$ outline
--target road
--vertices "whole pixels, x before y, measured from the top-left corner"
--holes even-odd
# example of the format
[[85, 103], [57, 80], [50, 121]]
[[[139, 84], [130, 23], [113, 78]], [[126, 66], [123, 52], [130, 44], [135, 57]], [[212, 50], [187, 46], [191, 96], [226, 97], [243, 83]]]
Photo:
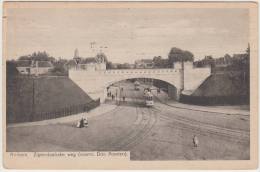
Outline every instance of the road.
[[[10, 151], [130, 151], [131, 155], [131, 160], [225, 160], [227, 159], [238, 160], [250, 159], [249, 118], [238, 114], [234, 115], [194, 111], [190, 109], [172, 107], [162, 103], [155, 98], [155, 105], [151, 108], [145, 107], [143, 101], [143, 88], [136, 92], [133, 83], [125, 82], [120, 84], [123, 89], [122, 95], [126, 96], [126, 102], [121, 102], [109, 99], [105, 102], [108, 104], [120, 104], [114, 110], [107, 113], [89, 119], [89, 127], [80, 129], [74, 127], [76, 122], [65, 123], [43, 126], [36, 126], [12, 128], [7, 128], [7, 150]], [[197, 135], [199, 142], [199, 147], [194, 147], [192, 138]], [[111, 87], [112, 94], [115, 94], [116, 87]]]

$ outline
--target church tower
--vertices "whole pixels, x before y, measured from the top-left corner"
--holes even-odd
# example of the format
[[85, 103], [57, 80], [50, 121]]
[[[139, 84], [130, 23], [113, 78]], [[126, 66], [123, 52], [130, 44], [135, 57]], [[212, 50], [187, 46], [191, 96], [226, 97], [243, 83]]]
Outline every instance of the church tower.
[[77, 47], [74, 52], [74, 58], [78, 58], [79, 57], [79, 53]]
[[81, 60], [81, 58], [79, 56], [79, 52], [77, 48], [76, 48], [74, 52], [74, 58], [73, 58], [75, 61], [77, 65]]

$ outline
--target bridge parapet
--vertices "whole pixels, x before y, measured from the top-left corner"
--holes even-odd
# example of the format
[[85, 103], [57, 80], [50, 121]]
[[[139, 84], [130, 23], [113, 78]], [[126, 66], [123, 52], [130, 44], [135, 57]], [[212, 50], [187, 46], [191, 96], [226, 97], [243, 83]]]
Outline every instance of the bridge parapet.
[[111, 74], [170, 74], [180, 72], [180, 70], [176, 69], [169, 68], [167, 69], [124, 69], [108, 70], [104, 71], [106, 75]]
[[173, 74], [177, 74], [181, 72], [181, 69], [166, 68], [164, 69], [122, 69], [104, 70], [97, 70], [92, 71], [81, 69], [72, 69], [71, 68], [70, 73], [75, 72], [83, 74], [85, 74], [92, 75], [90, 74], [96, 75], [96, 74], [108, 76], [106, 75], [149, 75], [154, 74], [158, 75], [159, 74], [166, 75]]

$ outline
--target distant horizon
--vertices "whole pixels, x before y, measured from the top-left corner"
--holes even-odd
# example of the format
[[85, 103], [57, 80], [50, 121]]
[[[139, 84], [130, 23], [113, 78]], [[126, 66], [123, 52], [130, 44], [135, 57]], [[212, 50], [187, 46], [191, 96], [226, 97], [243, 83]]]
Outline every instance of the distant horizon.
[[117, 63], [134, 63], [135, 60], [142, 59], [151, 59], [155, 56], [160, 56], [167, 59], [171, 48], [175, 47], [192, 52], [194, 55], [194, 60], [202, 59], [206, 56], [210, 55], [214, 58], [222, 57], [226, 54], [238, 54], [245, 53], [249, 40], [249, 14], [248, 9], [238, 8], [240, 9], [205, 9], [202, 8], [198, 9], [188, 8], [182, 9], [159, 9], [140, 9], [136, 8], [118, 9], [108, 7], [104, 9], [84, 8], [77, 9], [47, 8], [13, 8], [7, 10], [7, 50], [6, 54], [8, 59], [17, 59], [21, 56], [31, 54], [36, 51], [45, 51], [52, 57], [66, 59], [72, 59], [76, 48], [79, 50], [79, 56], [84, 57], [92, 57], [101, 51], [107, 56], [108, 60]]
[[[109, 57], [107, 57], [108, 61], [114, 63], [118, 63], [122, 64], [127, 63], [131, 64], [136, 63], [134, 62], [138, 60], [147, 59], [153, 59], [155, 56], [151, 57], [134, 59], [136, 60], [134, 61], [132, 62], [123, 62], [125, 61], [119, 62], [114, 62], [111, 60], [109, 60]], [[71, 58], [63, 58], [59, 56], [60, 57], [55, 57], [50, 54], [46, 51], [45, 51], [49, 56], [55, 58], [57, 60], [61, 59], [64, 60], [71, 60], [75, 57], [74, 56], [73, 54]], [[205, 57], [206, 56], [211, 56], [215, 59], [219, 58], [224, 57], [225, 54], [227, 54], [229, 53], [225, 53], [223, 56], [215, 57], [211, 55], [206, 55], [204, 57], [200, 58], [199, 59], [194, 57], [194, 61], [198, 61], [204, 59]], [[35, 51], [29, 54], [26, 54], [22, 55], [17, 58], [9, 58], [6, 60], [18, 60], [19, 58], [19, 57], [24, 56], [30, 55], [35, 52], [37, 53], [38, 52], [44, 52], [44, 50], [42, 51]], [[246, 50], [247, 46], [244, 51], [237, 53], [235, 53], [229, 54], [231, 57], [235, 54], [242, 54], [246, 53]], [[89, 57], [79, 55], [80, 58], [92, 58], [96, 56], [87, 56]], [[164, 59], [168, 59], [168, 55], [167, 57], [163, 57], [161, 56], [163, 60]], [[160, 56], [160, 55], [157, 55], [157, 57]], [[105, 52], [104, 54], [106, 55]]]

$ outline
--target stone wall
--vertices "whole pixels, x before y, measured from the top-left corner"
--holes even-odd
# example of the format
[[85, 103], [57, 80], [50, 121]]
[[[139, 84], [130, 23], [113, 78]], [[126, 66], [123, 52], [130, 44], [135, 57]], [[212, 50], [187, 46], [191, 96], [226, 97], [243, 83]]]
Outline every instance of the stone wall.
[[[116, 82], [123, 80], [129, 79], [144, 78], [148, 78], [155, 79], [167, 82], [169, 84], [168, 88], [169, 96], [177, 100], [179, 99], [179, 95], [182, 87], [182, 70], [176, 65], [174, 66], [177, 68], [171, 69], [132, 69], [110, 70], [101, 71], [103, 70], [96, 71], [76, 70], [69, 70], [69, 77], [82, 89], [89, 95], [94, 99], [100, 98], [101, 102], [105, 99], [106, 95], [106, 88], [110, 85]], [[184, 90], [196, 89], [210, 74], [210, 68], [193, 68], [192, 63], [184, 63]]]
[[[167, 82], [170, 84], [175, 86], [177, 90], [181, 90], [180, 89], [180, 82], [181, 84], [180, 72], [179, 70], [169, 69], [133, 69], [131, 70], [128, 69], [124, 70], [115, 70], [97, 71], [89, 72], [91, 71], [79, 70], [70, 70], [69, 73], [69, 77], [82, 89], [90, 96], [94, 99], [100, 98], [101, 102], [105, 100], [106, 94], [106, 88], [110, 85], [114, 83], [122, 80], [138, 78], [148, 78], [162, 80]], [[179, 95], [179, 91], [177, 92]]]
[[194, 90], [200, 86], [204, 81], [207, 77], [209, 77], [211, 73], [210, 68], [198, 68], [184, 67], [184, 90]]

